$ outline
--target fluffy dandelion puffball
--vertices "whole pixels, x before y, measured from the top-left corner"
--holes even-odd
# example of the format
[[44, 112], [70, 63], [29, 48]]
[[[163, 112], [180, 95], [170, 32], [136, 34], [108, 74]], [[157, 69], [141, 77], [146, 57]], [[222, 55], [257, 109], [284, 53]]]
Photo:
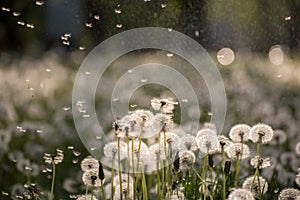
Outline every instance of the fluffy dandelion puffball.
[[234, 141], [235, 142], [242, 142], [242, 141], [244, 142], [249, 140], [250, 136], [249, 131], [250, 133], [250, 126], [249, 126], [245, 124], [238, 124], [234, 126], [233, 126], [230, 131], [229, 134], [230, 139]]
[[220, 151], [220, 145], [218, 140], [218, 136], [216, 135], [206, 134], [208, 135], [203, 135], [199, 137], [197, 137], [198, 147], [200, 151], [204, 154], [212, 154], [216, 153]]
[[240, 188], [234, 190], [229, 194], [228, 199], [229, 200], [255, 200], [252, 194], [249, 190]]
[[272, 140], [274, 133], [272, 128], [268, 125], [260, 123], [254, 126], [250, 129], [250, 134], [251, 140], [255, 143], [260, 143], [264, 144], [268, 143]]
[[262, 177], [260, 175], [259, 179], [259, 183], [258, 181], [258, 177], [254, 176], [250, 176], [252, 177], [248, 177], [243, 183], [243, 188], [248, 190], [252, 192], [255, 197], [259, 196], [260, 192], [261, 194], [265, 194], [267, 192], [268, 188], [268, 184], [266, 180]]
[[174, 101], [170, 98], [162, 99], [157, 98], [153, 98], [151, 101], [151, 105], [153, 109], [157, 111], [161, 111], [163, 113], [170, 113], [168, 114], [172, 113], [175, 107], [175, 106], [179, 103]]
[[121, 190], [120, 185], [118, 185], [115, 187], [114, 198], [116, 200], [122, 200], [120, 199], [121, 193], [122, 193], [123, 199], [126, 199], [126, 197], [129, 199], [133, 199], [133, 197], [134, 189], [133, 184], [126, 185], [129, 183], [122, 183], [122, 191]]
[[298, 189], [292, 188], [286, 188], [282, 190], [279, 195], [278, 200], [285, 200], [296, 199], [294, 200], [298, 199], [296, 200], [300, 199], [297, 197], [300, 197], [300, 191]]
[[118, 155], [118, 151], [120, 151], [120, 159], [122, 160], [126, 158], [127, 154], [127, 144], [125, 142], [121, 141], [120, 142], [120, 147], [118, 147], [118, 143], [116, 142], [111, 142], [105, 145], [103, 149], [104, 153], [104, 155], [108, 158], [113, 159], [117, 159]]
[[248, 158], [250, 155], [250, 151], [249, 147], [245, 144], [239, 143], [233, 143], [225, 149], [226, 152], [229, 158], [236, 160], [239, 159], [243, 159], [241, 160]]
[[178, 146], [179, 150], [185, 150], [196, 151], [198, 148], [197, 140], [194, 136], [190, 135], [186, 135], [188, 136], [185, 136], [179, 139], [179, 144]]
[[179, 151], [179, 166], [180, 170], [184, 171], [185, 170], [190, 169], [190, 167], [194, 164], [196, 159], [195, 154], [191, 151]]
[[82, 171], [84, 171], [97, 170], [99, 169], [99, 164], [98, 160], [95, 160], [97, 159], [90, 157], [92, 156], [90, 156], [86, 157], [86, 158], [82, 160], [81, 165], [80, 164]]
[[269, 157], [267, 157], [263, 158], [259, 156], [255, 156], [254, 158], [251, 158], [250, 162], [251, 166], [255, 167], [253, 168], [257, 168], [261, 169], [266, 168], [271, 166], [271, 161]]
[[98, 175], [98, 171], [95, 170], [92, 170], [84, 172], [82, 176], [82, 180], [85, 185], [90, 187], [94, 186], [95, 187], [99, 187], [101, 186], [101, 182]]

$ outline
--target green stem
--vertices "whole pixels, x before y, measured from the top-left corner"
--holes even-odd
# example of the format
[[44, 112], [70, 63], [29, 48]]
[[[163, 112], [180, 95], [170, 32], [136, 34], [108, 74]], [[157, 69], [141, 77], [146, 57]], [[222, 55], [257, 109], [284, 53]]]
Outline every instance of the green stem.
[[222, 146], [222, 166], [223, 182], [223, 200], [226, 200], [226, 181], [227, 177], [226, 176], [225, 169], [226, 155], [224, 150]]
[[86, 200], [87, 200], [88, 190], [88, 186], [86, 186], [85, 197]]
[[158, 200], [162, 199], [161, 198], [161, 194], [160, 187], [161, 184], [160, 183], [160, 178], [159, 165], [160, 159], [159, 161], [159, 156], [157, 156], [156, 163], [156, 168], [157, 182], [157, 188]]
[[113, 155], [112, 163], [111, 174], [111, 198], [114, 199], [114, 167], [115, 155]]
[[93, 196], [94, 188], [94, 184], [92, 184], [91, 193], [91, 200], [93, 200]]
[[105, 189], [104, 191], [103, 181], [101, 181], [101, 188], [103, 199], [106, 200]]
[[52, 172], [52, 178], [51, 189], [50, 200], [53, 200], [54, 184], [55, 182], [55, 177], [56, 173], [55, 170], [55, 164], [53, 160], [52, 162], [53, 167]]
[[[119, 173], [120, 191], [123, 191], [122, 184], [123, 181], [122, 180], [121, 166], [120, 157], [120, 137], [118, 137], [118, 163]], [[121, 200], [123, 199], [122, 195], [123, 197], [123, 192], [120, 192], [120, 198]]]

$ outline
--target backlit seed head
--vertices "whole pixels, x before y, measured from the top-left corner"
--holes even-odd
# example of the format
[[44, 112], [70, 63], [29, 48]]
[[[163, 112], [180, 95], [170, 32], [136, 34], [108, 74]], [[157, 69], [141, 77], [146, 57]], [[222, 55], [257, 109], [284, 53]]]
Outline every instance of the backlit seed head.
[[104, 155], [108, 158], [113, 159], [117, 159], [118, 157], [118, 151], [120, 151], [120, 159], [123, 160], [127, 155], [127, 144], [125, 142], [121, 141], [120, 142], [120, 148], [118, 148], [118, 143], [116, 142], [111, 142], [105, 145], [103, 149], [104, 153]]
[[173, 111], [175, 107], [175, 106], [179, 103], [174, 101], [170, 98], [165, 99], [153, 98], [151, 101], [151, 105], [153, 109], [157, 111], [162, 111], [160, 112], [168, 114], [173, 113]]
[[114, 199], [117, 200], [121, 200], [120, 197], [121, 192], [123, 193], [122, 194], [123, 199], [127, 199], [125, 198], [132, 200], [133, 198], [134, 189], [133, 184], [126, 185], [129, 183], [123, 183], [122, 186], [122, 192], [120, 188], [120, 185], [117, 185], [115, 189], [114, 195]]
[[256, 198], [259, 194], [260, 193], [265, 194], [267, 192], [268, 188], [268, 184], [266, 180], [262, 177], [260, 175], [259, 180], [260, 185], [259, 183], [258, 185], [258, 177], [254, 176], [250, 176], [252, 177], [248, 177], [244, 182], [242, 187], [252, 192], [252, 193]]
[[197, 140], [194, 136], [190, 135], [186, 135], [188, 136], [185, 136], [179, 139], [179, 150], [185, 150], [196, 151], [198, 148]]
[[190, 167], [194, 164], [196, 159], [195, 154], [191, 151], [179, 151], [179, 166], [180, 170], [184, 171], [185, 170], [190, 169]]
[[240, 188], [234, 190], [229, 194], [228, 199], [229, 200], [254, 200], [254, 198], [252, 194], [249, 190]]
[[85, 185], [90, 187], [94, 186], [95, 187], [99, 187], [101, 186], [101, 182], [98, 176], [98, 170], [91, 170], [89, 171], [85, 171], [82, 176], [82, 180]]
[[95, 159], [90, 156], [86, 157], [86, 158], [82, 160], [81, 165], [81, 167], [82, 171], [97, 170], [98, 170], [99, 166], [99, 164], [98, 160]]
[[269, 157], [263, 158], [259, 156], [256, 156], [250, 160], [250, 164], [255, 168], [257, 168], [261, 169], [266, 168], [271, 166], [271, 162]]
[[91, 200], [91, 199], [94, 200], [98, 200], [95, 196], [94, 194], [92, 199], [92, 195], [90, 194], [86, 194], [88, 195], [81, 195], [76, 198], [78, 200], [88, 200], [86, 199]]
[[285, 188], [287, 189], [283, 189], [280, 193], [278, 199], [279, 200], [286, 200], [295, 199], [300, 196], [300, 191], [298, 189], [292, 188]]
[[239, 159], [243, 159], [241, 160], [248, 158], [250, 155], [250, 151], [249, 147], [245, 144], [239, 143], [233, 143], [225, 149], [226, 152], [229, 158], [236, 160]]
[[260, 143], [264, 144], [268, 143], [272, 140], [274, 133], [272, 128], [268, 125], [260, 123], [254, 126], [250, 129], [250, 134], [251, 140], [255, 143]]
[[235, 142], [239, 142], [243, 141], [244, 142], [249, 140], [250, 136], [249, 131], [250, 133], [250, 126], [249, 126], [245, 124], [238, 124], [234, 126], [233, 126], [230, 131], [229, 134], [230, 139], [231, 139]]

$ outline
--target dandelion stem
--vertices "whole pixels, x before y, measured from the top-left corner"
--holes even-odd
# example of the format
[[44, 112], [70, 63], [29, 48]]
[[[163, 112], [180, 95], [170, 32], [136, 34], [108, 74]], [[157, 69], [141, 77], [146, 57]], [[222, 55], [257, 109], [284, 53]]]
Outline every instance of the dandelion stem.
[[92, 184], [91, 193], [91, 200], [93, 200], [93, 196], [94, 188], [94, 184]]
[[87, 200], [88, 190], [88, 186], [86, 186], [85, 197], [86, 200]]
[[101, 197], [105, 200], [106, 200], [105, 189], [104, 191], [103, 181], [101, 181], [101, 186], [102, 196], [104, 197]]
[[227, 199], [226, 198], [226, 182], [227, 176], [226, 178], [225, 168], [226, 156], [223, 146], [222, 148], [222, 166], [223, 182], [223, 200]]
[[111, 175], [111, 198], [114, 199], [114, 165], [115, 155], [114, 153], [112, 162]]
[[[123, 191], [122, 186], [122, 176], [121, 169], [120, 154], [120, 138], [119, 136], [117, 140], [118, 142], [118, 161], [119, 173], [119, 177], [120, 191]], [[123, 199], [122, 195], [123, 197], [123, 192], [120, 192], [120, 198], [121, 200]]]
[[52, 163], [52, 167], [53, 165], [52, 174], [52, 178], [51, 189], [50, 200], [53, 200], [53, 197], [54, 193], [53, 195], [54, 189], [55, 177], [56, 173], [55, 170], [55, 164], [53, 160]]

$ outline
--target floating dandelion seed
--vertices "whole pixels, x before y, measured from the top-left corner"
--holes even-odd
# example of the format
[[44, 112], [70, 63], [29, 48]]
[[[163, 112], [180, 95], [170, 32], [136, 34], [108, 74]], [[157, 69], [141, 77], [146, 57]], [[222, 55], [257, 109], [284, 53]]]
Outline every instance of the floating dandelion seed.
[[254, 168], [258, 168], [261, 169], [266, 168], [271, 166], [271, 162], [269, 157], [263, 158], [259, 156], [256, 156], [250, 160], [251, 167], [252, 165]]
[[20, 16], [21, 13], [19, 12], [13, 12], [13, 16], [18, 17], [16, 16]]
[[285, 21], [287, 21], [291, 20], [291, 16], [287, 16], [286, 18], [285, 16]]
[[[267, 192], [268, 188], [268, 184], [266, 180], [262, 177], [250, 176], [252, 177], [248, 177], [244, 182], [242, 187], [252, 192], [252, 193], [255, 197], [259, 196], [260, 192], [261, 194], [265, 194]], [[258, 184], [258, 177], [259, 179], [259, 183], [261, 184]], [[255, 179], [254, 181], [252, 180]]]
[[86, 158], [82, 160], [81, 165], [81, 166], [82, 171], [86, 172], [85, 171], [95, 170], [93, 171], [98, 170], [99, 166], [99, 162], [95, 159], [90, 156], [86, 157]]
[[245, 142], [249, 140], [250, 136], [249, 131], [250, 133], [250, 126], [249, 126], [245, 124], [239, 124], [234, 126], [233, 126], [230, 131], [229, 134], [230, 139], [231, 139], [235, 142], [241, 142], [241, 141]]
[[104, 155], [108, 158], [113, 159], [117, 159], [118, 149], [120, 152], [120, 160], [124, 160], [127, 155], [127, 144], [125, 142], [121, 141], [120, 142], [120, 150], [118, 147], [118, 143], [116, 142], [111, 142], [105, 145], [103, 149], [104, 153]]
[[161, 8], [165, 8], [167, 5], [164, 3], [162, 3], [161, 6]]
[[2, 11], [9, 12], [10, 12], [10, 8], [2, 7]]
[[287, 137], [286, 133], [282, 130], [274, 130], [274, 134], [273, 138], [270, 142], [270, 144], [275, 145], [283, 144], [285, 141], [286, 143]]
[[191, 151], [179, 151], [179, 155], [178, 153], [179, 159], [179, 169], [183, 171], [184, 171], [191, 168], [191, 167], [195, 162], [196, 158], [194, 153]]
[[120, 28], [119, 29], [123, 27], [123, 25], [121, 24], [116, 24], [116, 28]]
[[85, 23], [85, 26], [88, 28], [92, 28], [93, 26], [93, 24], [91, 23]]
[[101, 182], [98, 176], [98, 170], [97, 172], [98, 168], [97, 170], [93, 170], [85, 171], [82, 176], [82, 180], [85, 185], [90, 187], [94, 186], [95, 187], [99, 187], [101, 186]]
[[83, 46], [79, 46], [79, 50], [82, 51], [84, 51], [86, 48]]
[[17, 24], [23, 26], [25, 25], [25, 22], [23, 21], [17, 21]]
[[44, 4], [44, 2], [42, 1], [36, 1], [35, 4], [39, 6], [45, 5]]
[[264, 144], [268, 143], [272, 140], [274, 133], [271, 127], [268, 125], [260, 123], [254, 126], [250, 129], [250, 134], [251, 140], [255, 143], [260, 143]]
[[236, 160], [240, 159], [242, 160], [248, 158], [250, 156], [250, 152], [249, 148], [246, 144], [238, 143], [233, 143], [225, 149], [226, 152], [229, 158]]
[[231, 192], [228, 197], [228, 200], [254, 200], [254, 198], [252, 194], [249, 190], [245, 189], [238, 188], [240, 189], [236, 189]]
[[116, 8], [114, 12], [117, 14], [121, 14], [122, 12], [120, 8]]
[[94, 15], [94, 19], [96, 20], [100, 20], [100, 15]]
[[186, 135], [188, 136], [185, 136], [179, 139], [179, 144], [178, 146], [179, 150], [185, 150], [196, 151], [198, 149], [198, 145], [197, 140], [194, 136], [190, 135]]
[[292, 188], [286, 188], [282, 190], [279, 195], [278, 200], [285, 200], [298, 199], [298, 198], [300, 195], [300, 191], [298, 189]]
[[151, 105], [154, 110], [163, 112], [164, 113], [168, 114], [172, 113], [175, 107], [178, 103], [179, 102], [175, 102], [170, 98], [165, 99], [153, 98], [151, 101]]

